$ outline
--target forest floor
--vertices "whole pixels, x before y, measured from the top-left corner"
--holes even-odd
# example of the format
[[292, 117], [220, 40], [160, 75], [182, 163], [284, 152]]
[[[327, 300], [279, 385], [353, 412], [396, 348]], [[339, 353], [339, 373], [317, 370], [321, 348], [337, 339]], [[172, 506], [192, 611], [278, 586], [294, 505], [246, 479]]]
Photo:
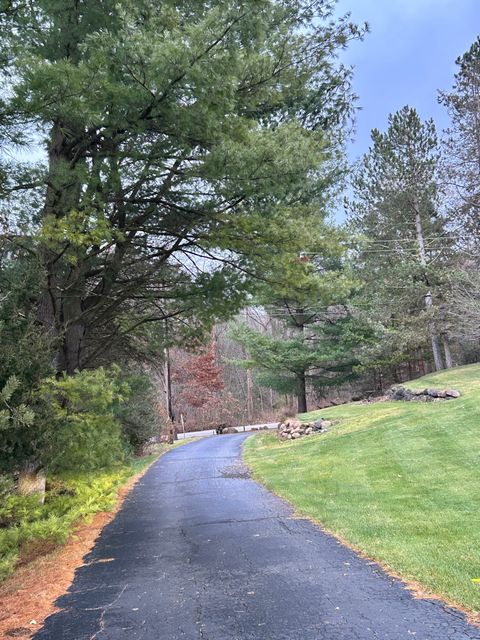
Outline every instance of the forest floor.
[[325, 418], [336, 422], [329, 432], [291, 441], [280, 441], [272, 434], [262, 434], [246, 442], [245, 457], [257, 480], [292, 503], [300, 515], [312, 518], [343, 541], [370, 558], [381, 563], [391, 573], [411, 582], [419, 595], [436, 596], [470, 613], [472, 619], [480, 620], [480, 512], [478, 505], [480, 490], [480, 365], [476, 364], [429, 375], [405, 384], [409, 388], [456, 388], [463, 394], [459, 399], [429, 403], [402, 402], [352, 403], [303, 415], [301, 419]]

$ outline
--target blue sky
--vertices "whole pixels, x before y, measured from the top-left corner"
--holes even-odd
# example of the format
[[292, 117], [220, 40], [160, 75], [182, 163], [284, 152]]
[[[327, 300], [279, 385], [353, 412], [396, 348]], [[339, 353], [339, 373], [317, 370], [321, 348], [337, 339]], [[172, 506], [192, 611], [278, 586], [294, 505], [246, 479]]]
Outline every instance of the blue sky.
[[357, 113], [357, 131], [354, 142], [350, 145], [349, 154], [351, 161], [369, 149], [370, 131], [374, 127], [385, 130], [388, 113], [396, 111], [406, 104], [416, 107], [422, 118], [433, 117], [440, 131], [448, 125], [448, 119], [443, 107], [437, 103], [437, 89], [448, 89], [452, 86], [456, 58], [467, 50], [480, 33], [480, 0], [338, 0], [337, 13], [351, 12], [353, 21], [359, 23], [367, 21], [372, 29], [363, 42], [353, 43], [342, 58], [347, 64], [354, 66], [354, 89], [359, 97], [359, 106], [363, 109]]

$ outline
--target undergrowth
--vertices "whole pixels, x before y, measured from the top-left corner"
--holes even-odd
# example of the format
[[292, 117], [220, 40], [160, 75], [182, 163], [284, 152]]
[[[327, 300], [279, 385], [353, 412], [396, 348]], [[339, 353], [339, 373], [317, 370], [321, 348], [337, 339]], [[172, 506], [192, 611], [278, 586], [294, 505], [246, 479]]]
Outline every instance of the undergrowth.
[[149, 456], [133, 460], [128, 464], [113, 470], [99, 471], [88, 473], [64, 474], [51, 477], [48, 482], [44, 505], [40, 504], [37, 496], [0, 495], [0, 582], [9, 576], [23, 557], [27, 557], [32, 552], [38, 555], [66, 542], [75, 525], [82, 521], [88, 521], [96, 513], [102, 511], [111, 511], [115, 506], [118, 490], [129, 478], [142, 470], [158, 456], [159, 451]]

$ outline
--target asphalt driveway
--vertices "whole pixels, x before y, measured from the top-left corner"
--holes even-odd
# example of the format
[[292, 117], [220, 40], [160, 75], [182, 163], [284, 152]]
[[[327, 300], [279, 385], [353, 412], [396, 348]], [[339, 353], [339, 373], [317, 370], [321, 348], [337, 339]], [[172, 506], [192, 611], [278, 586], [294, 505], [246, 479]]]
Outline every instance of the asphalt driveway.
[[400, 581], [390, 578], [374, 564], [360, 558], [307, 520], [295, 519], [289, 506], [249, 478], [240, 460], [241, 445], [248, 433], [208, 438], [179, 447], [162, 457], [147, 473], [126, 500], [119, 514], [104, 530], [84, 566], [78, 569], [71, 590], [56, 603], [62, 610], [48, 618], [43, 629], [35, 635], [35, 640], [454, 640], [480, 639], [480, 630], [468, 624], [462, 615], [435, 601], [415, 600]]

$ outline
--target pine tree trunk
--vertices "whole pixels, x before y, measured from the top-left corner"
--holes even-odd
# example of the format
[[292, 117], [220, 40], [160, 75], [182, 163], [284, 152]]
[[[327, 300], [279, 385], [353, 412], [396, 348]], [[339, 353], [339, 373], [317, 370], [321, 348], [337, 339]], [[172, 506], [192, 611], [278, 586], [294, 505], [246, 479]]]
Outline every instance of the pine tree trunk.
[[21, 469], [19, 474], [17, 491], [19, 495], [24, 496], [38, 494], [39, 502], [43, 505], [45, 498], [46, 477], [44, 469], [39, 466], [38, 463], [29, 463], [25, 463]]
[[425, 363], [423, 354], [421, 350], [417, 350], [417, 364], [419, 372], [421, 375], [425, 375], [426, 373]]
[[[63, 251], [62, 247], [54, 250], [50, 246], [48, 242], [40, 247], [40, 259], [46, 275], [46, 286], [40, 297], [38, 307], [38, 318], [47, 334], [60, 338], [56, 361], [57, 373], [67, 372], [71, 374], [80, 367], [80, 357], [84, 328], [81, 322], [82, 310], [82, 297], [84, 293], [84, 281], [81, 264], [66, 278], [59, 257]], [[76, 126], [57, 120], [53, 124], [50, 132], [48, 182], [43, 210], [44, 219], [50, 218], [61, 220], [78, 209], [81, 192], [81, 187], [69, 139], [76, 131]]]
[[448, 336], [444, 334], [442, 337], [443, 347], [444, 347], [445, 359], [445, 364], [447, 369], [455, 367], [450, 347]]
[[304, 373], [298, 375], [298, 380], [299, 388], [297, 396], [298, 409], [298, 413], [306, 413], [307, 411], [306, 383], [306, 377]]
[[[429, 323], [429, 329], [433, 355], [436, 371], [444, 369], [440, 345], [440, 339], [436, 330], [435, 324], [432, 319]], [[415, 216], [416, 236], [419, 254], [420, 262], [423, 267], [427, 266], [425, 246], [422, 223], [420, 213], [417, 207], [415, 209]], [[425, 296], [425, 305], [428, 313], [432, 310], [433, 304], [432, 294], [430, 290], [428, 290]], [[429, 283], [426, 274], [425, 279], [427, 287]]]
[[437, 334], [433, 334], [431, 337], [432, 350], [434, 359], [435, 369], [437, 371], [443, 370], [445, 368], [443, 362], [441, 350], [440, 338]]

